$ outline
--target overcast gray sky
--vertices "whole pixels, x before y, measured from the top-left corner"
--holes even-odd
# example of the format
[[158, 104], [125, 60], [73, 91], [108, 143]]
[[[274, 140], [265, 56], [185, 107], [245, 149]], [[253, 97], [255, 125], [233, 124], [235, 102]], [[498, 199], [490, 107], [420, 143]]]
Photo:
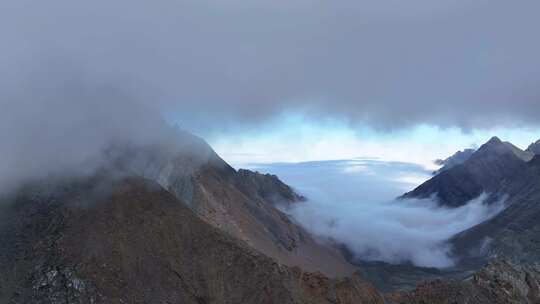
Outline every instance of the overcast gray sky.
[[538, 39], [540, 2], [535, 0], [438, 0], [352, 0], [334, 1], [300, 0], [285, 1], [131, 0], [86, 1], [60, 0], [41, 1], [23, 0], [3, 0], [0, 4], [0, 48], [1, 82], [7, 86], [35, 86], [36, 75], [61, 83], [73, 77], [83, 79], [85, 84], [104, 84], [161, 107], [170, 117], [199, 132], [230, 125], [260, 123], [284, 112], [302, 113], [314, 119], [332, 117], [370, 125], [382, 129], [408, 127], [423, 123], [446, 127], [481, 128], [496, 126], [536, 126], [540, 115], [540, 39]]

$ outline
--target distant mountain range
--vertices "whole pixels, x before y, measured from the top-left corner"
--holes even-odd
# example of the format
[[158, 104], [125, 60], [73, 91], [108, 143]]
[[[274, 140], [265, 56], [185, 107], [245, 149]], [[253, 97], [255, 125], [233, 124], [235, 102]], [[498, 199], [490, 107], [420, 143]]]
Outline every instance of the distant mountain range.
[[[420, 284], [413, 290], [399, 290], [384, 294], [363, 278], [360, 269], [348, 263], [342, 249], [318, 241], [276, 207], [310, 203], [276, 176], [231, 168], [202, 139], [178, 130], [177, 142], [138, 146], [123, 144], [112, 145], [105, 153], [107, 160], [101, 169], [88, 176], [71, 177], [66, 176], [30, 181], [0, 201], [0, 303], [281, 303], [538, 303], [540, 299], [540, 270], [536, 265], [540, 260], [540, 170], [540, 140], [524, 151], [495, 137], [476, 150], [462, 151], [439, 163], [444, 167], [427, 181], [401, 198], [435, 198], [442, 207], [460, 207], [483, 193], [487, 194], [486, 205], [505, 198], [506, 208], [493, 218], [455, 236], [450, 241], [458, 266], [455, 270], [469, 279], [446, 280], [441, 273], [441, 279]], [[410, 266], [394, 267], [399, 271], [417, 271]], [[433, 271], [428, 279], [436, 278], [438, 272]], [[376, 266], [368, 271], [384, 269]]]

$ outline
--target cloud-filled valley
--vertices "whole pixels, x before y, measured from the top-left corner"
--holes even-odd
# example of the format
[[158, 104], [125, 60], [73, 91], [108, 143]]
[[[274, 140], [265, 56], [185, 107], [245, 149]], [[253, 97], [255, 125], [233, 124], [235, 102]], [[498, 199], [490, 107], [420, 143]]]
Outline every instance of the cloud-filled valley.
[[280, 0], [270, 1], [248, 0], [91, 0], [0, 0], [0, 303], [153, 303], [340, 304], [477, 303], [481, 304], [540, 303], [540, 41], [538, 37], [540, 1], [476, 0]]
[[417, 200], [396, 200], [395, 198], [414, 187], [431, 176], [429, 172], [417, 165], [412, 164], [365, 159], [352, 160], [280, 164], [254, 165], [255, 169], [279, 175], [285, 181], [309, 198], [307, 202], [298, 204], [285, 211], [309, 230], [323, 239], [329, 238], [345, 245], [358, 259], [372, 261], [383, 261], [396, 264], [410, 262], [417, 266], [446, 268], [454, 265], [446, 240], [454, 235], [492, 217], [503, 209], [504, 201], [489, 205], [482, 204], [487, 195], [483, 195], [461, 207], [451, 209], [436, 206], [435, 202], [429, 199]]

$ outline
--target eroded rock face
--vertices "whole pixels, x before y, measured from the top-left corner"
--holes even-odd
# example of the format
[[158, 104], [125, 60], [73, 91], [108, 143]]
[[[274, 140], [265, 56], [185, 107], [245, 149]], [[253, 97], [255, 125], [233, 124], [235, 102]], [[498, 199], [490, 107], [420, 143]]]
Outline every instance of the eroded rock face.
[[48, 189], [28, 188], [12, 202], [11, 207], [6, 209], [15, 221], [1, 227], [0, 239], [13, 241], [16, 246], [11, 250], [2, 251], [0, 297], [3, 303], [266, 303], [384, 303], [376, 290], [357, 276], [347, 279], [330, 279], [323, 275], [285, 266], [254, 250], [245, 243], [227, 235], [199, 218], [185, 205], [155, 182], [135, 177], [109, 180], [105, 175], [89, 180], [83, 180]]
[[522, 266], [503, 261], [494, 261], [467, 280], [458, 282], [437, 280], [421, 284], [413, 291], [409, 292], [399, 292], [386, 295], [387, 303], [413, 304], [428, 303], [434, 304], [443, 303], [474, 303], [478, 304], [529, 303], [540, 303], [540, 268], [538, 265]]

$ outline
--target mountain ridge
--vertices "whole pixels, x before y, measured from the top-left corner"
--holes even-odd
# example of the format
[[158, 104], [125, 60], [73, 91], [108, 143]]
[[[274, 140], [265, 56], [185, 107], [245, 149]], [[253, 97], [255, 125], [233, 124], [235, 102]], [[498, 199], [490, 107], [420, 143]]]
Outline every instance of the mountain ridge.
[[479, 196], [483, 193], [490, 193], [496, 191], [501, 184], [507, 179], [511, 179], [515, 174], [525, 169], [527, 160], [532, 159], [532, 155], [521, 150], [510, 143], [501, 141], [498, 137], [492, 137], [469, 157], [466, 161], [447, 170], [441, 172], [411, 191], [405, 194], [400, 198], [424, 198], [435, 197], [441, 206], [458, 207]]
[[320, 271], [331, 277], [349, 275], [355, 271], [355, 267], [347, 262], [339, 251], [333, 247], [324, 245], [277, 208], [276, 204], [300, 203], [305, 199], [274, 176], [260, 174], [245, 170], [236, 170], [228, 164], [202, 139], [180, 130], [177, 141], [182, 145], [168, 142], [140, 147], [115, 147], [113, 162], [125, 170], [146, 178], [157, 181], [160, 185], [185, 203], [199, 216], [210, 224], [241, 240], [245, 241], [256, 249], [282, 263], [292, 266], [298, 266], [311, 271]]

